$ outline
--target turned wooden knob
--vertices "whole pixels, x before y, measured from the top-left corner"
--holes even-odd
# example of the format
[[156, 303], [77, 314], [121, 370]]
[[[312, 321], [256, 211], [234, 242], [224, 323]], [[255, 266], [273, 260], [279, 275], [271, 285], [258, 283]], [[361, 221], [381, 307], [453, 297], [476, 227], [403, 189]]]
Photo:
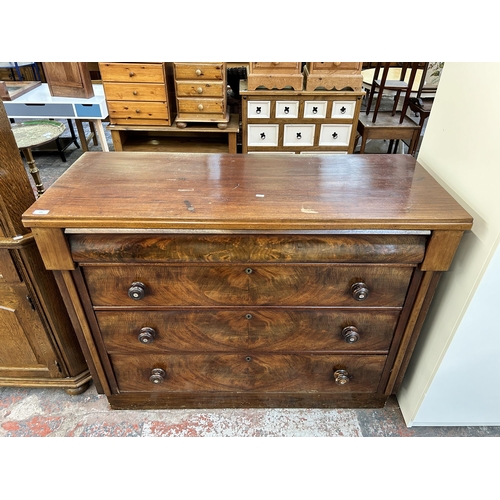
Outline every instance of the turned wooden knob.
[[138, 94], [138, 92], [134, 90], [133, 93], [134, 96], [137, 96]]
[[166, 375], [165, 371], [163, 369], [159, 368], [153, 368], [151, 372], [151, 377], [150, 375], [149, 380], [154, 384], [159, 384], [163, 382]]
[[198, 94], [202, 94], [203, 93], [203, 89], [202, 87], [198, 87], [196, 90], [196, 91]]
[[202, 75], [202, 71], [199, 69], [198, 68], [195, 72], [196, 75], [198, 76]]
[[144, 298], [145, 294], [145, 289], [146, 289], [145, 285], [141, 282], [133, 282], [128, 290], [128, 295], [131, 299], [136, 300], [140, 300]]
[[129, 74], [130, 77], [132, 77], [136, 74], [134, 72], [130, 71]]
[[367, 286], [364, 282], [355, 282], [351, 287], [351, 293], [353, 298], [358, 301], [362, 301], [366, 299], [367, 298], [369, 294], [369, 290]]
[[198, 110], [202, 111], [204, 108], [202, 104], [199, 104], [198, 106]]
[[139, 341], [144, 344], [149, 344], [153, 342], [156, 336], [156, 332], [153, 328], [147, 327], [143, 327], [140, 331], [138, 338]]
[[342, 336], [345, 342], [348, 343], [353, 343], [358, 341], [360, 336], [358, 329], [354, 326], [346, 326], [342, 331]]
[[350, 379], [349, 376], [348, 372], [345, 370], [335, 370], [334, 373], [335, 382], [339, 385], [344, 385], [348, 383]]

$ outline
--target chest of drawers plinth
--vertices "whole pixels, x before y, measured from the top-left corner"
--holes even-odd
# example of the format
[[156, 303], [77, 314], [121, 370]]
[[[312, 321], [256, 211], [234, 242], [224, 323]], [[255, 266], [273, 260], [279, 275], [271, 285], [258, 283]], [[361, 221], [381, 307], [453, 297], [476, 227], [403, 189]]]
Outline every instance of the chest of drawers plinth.
[[210, 155], [115, 153], [110, 157], [94, 153], [82, 156], [24, 215], [24, 223], [32, 228], [46, 266], [54, 271], [80, 339], [90, 354], [92, 374], [99, 379], [112, 408], [303, 407], [380, 407], [399, 386], [441, 273], [448, 269], [463, 232], [471, 227], [471, 217], [410, 157], [399, 155], [364, 157], [345, 155], [276, 158], [271, 155]]

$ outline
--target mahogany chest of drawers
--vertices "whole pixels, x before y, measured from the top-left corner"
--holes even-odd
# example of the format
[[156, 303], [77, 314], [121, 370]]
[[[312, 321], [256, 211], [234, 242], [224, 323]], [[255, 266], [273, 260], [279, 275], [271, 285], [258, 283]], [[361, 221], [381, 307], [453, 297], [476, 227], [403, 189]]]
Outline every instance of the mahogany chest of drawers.
[[441, 273], [448, 269], [464, 231], [470, 229], [473, 220], [410, 155], [311, 155], [305, 156], [178, 154], [117, 152], [84, 154], [24, 215], [23, 222], [32, 229], [47, 268], [53, 270], [99, 391], [105, 394], [113, 408], [304, 407], [381, 407], [399, 387]]
[[145, 63], [121, 63], [99, 62], [99, 68], [104, 88], [111, 124], [122, 125], [144, 125], [165, 126], [172, 125], [175, 114], [175, 102], [173, 98], [174, 92], [172, 76], [172, 67], [170, 63], [161, 62]]

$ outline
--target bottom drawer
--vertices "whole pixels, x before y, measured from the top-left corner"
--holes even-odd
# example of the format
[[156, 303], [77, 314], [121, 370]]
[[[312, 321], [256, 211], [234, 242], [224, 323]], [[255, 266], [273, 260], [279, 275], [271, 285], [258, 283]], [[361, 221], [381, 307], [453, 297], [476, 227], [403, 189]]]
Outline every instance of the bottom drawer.
[[[309, 392], [336, 393], [340, 391], [376, 393], [387, 356], [358, 356], [354, 355], [336, 356], [316, 354], [293, 354], [283, 355], [271, 354], [255, 355], [249, 354], [149, 355], [113, 355], [111, 358], [120, 392], [184, 392], [204, 391], [231, 392], [242, 391], [287, 392]], [[342, 369], [345, 373], [337, 372]]]

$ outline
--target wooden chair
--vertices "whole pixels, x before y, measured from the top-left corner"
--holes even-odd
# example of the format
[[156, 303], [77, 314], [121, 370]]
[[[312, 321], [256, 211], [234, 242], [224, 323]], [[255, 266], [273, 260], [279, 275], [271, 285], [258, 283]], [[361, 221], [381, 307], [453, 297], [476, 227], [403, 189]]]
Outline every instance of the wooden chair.
[[[378, 92], [378, 95], [373, 113], [372, 122], [375, 123], [381, 102], [384, 90], [396, 91], [392, 113], [392, 117], [395, 114], [401, 93], [405, 93], [405, 100], [401, 114], [400, 124], [403, 120], [408, 106], [408, 101], [415, 79], [416, 74], [420, 64], [416, 62], [410, 63], [403, 63], [399, 80], [388, 80], [387, 78], [391, 67], [391, 63], [386, 62], [384, 63], [377, 63], [374, 74], [366, 110], [367, 116], [370, 112], [374, 95]], [[406, 73], [410, 67], [410, 74], [408, 82], [405, 81]], [[379, 78], [380, 71], [382, 68], [382, 77]]]

